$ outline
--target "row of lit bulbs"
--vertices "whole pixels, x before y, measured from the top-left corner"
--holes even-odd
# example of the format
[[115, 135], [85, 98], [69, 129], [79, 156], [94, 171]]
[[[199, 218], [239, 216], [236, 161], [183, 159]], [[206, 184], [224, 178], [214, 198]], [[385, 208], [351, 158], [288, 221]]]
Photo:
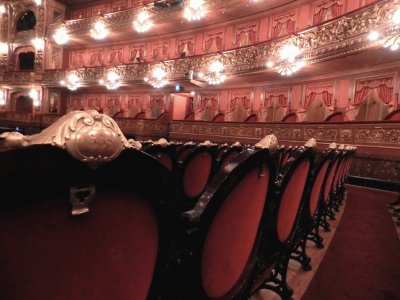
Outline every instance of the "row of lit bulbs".
[[[190, 21], [200, 20], [202, 18], [206, 15], [206, 11], [203, 6], [204, 4], [204, 0], [190, 0], [188, 4], [185, 8], [183, 14], [184, 18]], [[146, 32], [152, 28], [153, 24], [151, 17], [148, 12], [142, 10], [137, 16], [133, 22], [133, 26], [136, 31], [140, 33]], [[90, 32], [91, 37], [97, 40], [100, 40], [106, 38], [108, 34], [108, 28], [103, 20], [98, 20], [94, 25]], [[54, 39], [57, 44], [66, 44], [69, 40], [69, 35], [67, 29], [63, 27], [56, 30], [53, 36]]]
[[[29, 97], [33, 100], [33, 105], [36, 109], [37, 108], [40, 106], [40, 100], [39, 91], [35, 89], [32, 88], [29, 93]], [[6, 104], [6, 100], [4, 91], [0, 90], [0, 106], [5, 106]]]
[[[209, 64], [208, 71], [206, 74], [199, 72], [198, 77], [203, 79], [212, 85], [223, 83], [227, 76], [223, 74], [224, 66], [220, 61], [216, 60]], [[162, 67], [158, 66], [153, 69], [151, 76], [144, 78], [144, 81], [150, 84], [155, 88], [161, 88], [169, 83], [168, 78], [168, 74]], [[104, 79], [99, 79], [99, 84], [103, 85], [110, 90], [114, 90], [120, 87], [122, 83], [119, 75], [114, 71], [109, 71], [106, 75]], [[75, 73], [70, 73], [65, 80], [60, 80], [60, 85], [65, 86], [71, 90], [77, 90], [81, 85], [79, 76]]]
[[[391, 18], [391, 22], [396, 26], [395, 30], [397, 30], [397, 33], [388, 37], [384, 37], [383, 44], [384, 48], [389, 48], [393, 51], [400, 49], [400, 38], [399, 34], [400, 26], [400, 9], [396, 9]], [[369, 31], [368, 38], [370, 41], [376, 41], [381, 38], [381, 34], [378, 30], [374, 30], [370, 32]]]

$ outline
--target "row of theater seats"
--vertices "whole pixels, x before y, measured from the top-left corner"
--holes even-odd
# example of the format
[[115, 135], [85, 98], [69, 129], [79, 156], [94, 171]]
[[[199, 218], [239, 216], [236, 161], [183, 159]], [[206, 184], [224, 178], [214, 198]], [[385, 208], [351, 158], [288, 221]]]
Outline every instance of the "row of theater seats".
[[[127, 148], [111, 161], [100, 165], [88, 165], [74, 158], [64, 149], [48, 145], [33, 145], [25, 148], [0, 152], [0, 183], [2, 187], [0, 206], [0, 299], [246, 299], [261, 289], [267, 288], [275, 291], [284, 299], [290, 299], [293, 291], [285, 281], [289, 259], [297, 259], [306, 270], [312, 268], [304, 247], [309, 240], [323, 247], [319, 229], [329, 230], [329, 218], [333, 219], [344, 198], [344, 183], [356, 148], [333, 145], [317, 154], [315, 140], [308, 141], [304, 146], [296, 148], [278, 147], [275, 136], [268, 136], [254, 146], [228, 145], [169, 143], [165, 140], [143, 143], [142, 151]], [[81, 153], [88, 150], [80, 145]]]

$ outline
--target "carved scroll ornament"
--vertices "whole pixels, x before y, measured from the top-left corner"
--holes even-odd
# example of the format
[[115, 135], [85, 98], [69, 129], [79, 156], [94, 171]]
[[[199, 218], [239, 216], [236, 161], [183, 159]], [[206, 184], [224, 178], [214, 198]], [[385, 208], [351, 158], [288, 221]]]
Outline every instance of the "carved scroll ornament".
[[5, 139], [5, 145], [14, 148], [19, 148], [37, 144], [49, 144], [66, 150], [75, 158], [94, 167], [98, 165], [115, 159], [125, 148], [133, 148], [140, 149], [140, 143], [129, 143], [114, 120], [106, 115], [101, 114], [94, 110], [88, 110], [86, 111], [72, 111], [61, 118], [40, 133], [34, 135], [26, 136], [16, 132], [5, 132], [0, 137]]

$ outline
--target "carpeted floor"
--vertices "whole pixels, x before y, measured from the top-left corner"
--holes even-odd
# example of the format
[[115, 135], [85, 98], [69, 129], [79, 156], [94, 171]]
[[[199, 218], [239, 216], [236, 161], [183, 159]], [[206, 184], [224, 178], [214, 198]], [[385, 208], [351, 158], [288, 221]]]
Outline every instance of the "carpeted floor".
[[334, 300], [360, 299], [365, 300], [387, 300], [400, 299], [400, 244], [394, 224], [386, 206], [386, 204], [394, 200], [394, 194], [375, 190], [348, 186], [347, 206], [342, 218], [341, 223], [322, 262], [302, 299], [307, 300], [315, 300], [319, 299]]

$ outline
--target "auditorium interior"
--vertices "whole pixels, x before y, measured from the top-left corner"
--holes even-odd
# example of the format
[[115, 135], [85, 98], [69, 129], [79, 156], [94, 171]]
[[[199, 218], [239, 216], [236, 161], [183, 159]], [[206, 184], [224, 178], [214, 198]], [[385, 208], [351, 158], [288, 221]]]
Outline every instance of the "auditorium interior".
[[0, 224], [0, 299], [152, 299], [156, 300], [249, 299], [253, 300], [376, 299], [389, 300], [400, 299], [400, 82], [400, 0], [0, 0]]

